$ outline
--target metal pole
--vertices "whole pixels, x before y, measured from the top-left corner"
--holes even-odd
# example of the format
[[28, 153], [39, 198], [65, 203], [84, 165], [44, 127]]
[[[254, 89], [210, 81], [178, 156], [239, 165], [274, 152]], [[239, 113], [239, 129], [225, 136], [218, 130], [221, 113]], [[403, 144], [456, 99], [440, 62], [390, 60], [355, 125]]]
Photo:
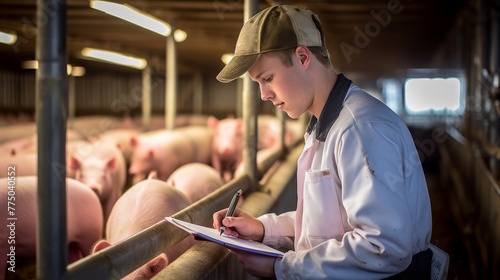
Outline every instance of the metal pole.
[[67, 253], [66, 244], [67, 243], [65, 169], [59, 168], [65, 164], [66, 125], [68, 110], [68, 85], [66, 39], [66, 0], [37, 0], [37, 24], [38, 28], [36, 58], [39, 63], [36, 79], [36, 103], [38, 150], [38, 189], [37, 193], [38, 206], [37, 241], [37, 279], [64, 279], [66, 274]]
[[196, 71], [193, 77], [194, 90], [193, 103], [193, 113], [196, 114], [202, 114], [203, 102], [203, 79], [202, 72], [200, 71]]
[[[257, 152], [257, 125], [258, 109], [257, 104], [259, 97], [257, 93], [257, 86], [250, 78], [248, 74], [245, 74], [243, 80], [243, 111], [242, 109], [243, 116], [245, 137], [245, 144], [243, 154], [243, 158], [245, 173], [248, 174], [253, 186], [257, 186], [258, 179], [257, 174], [256, 154]], [[244, 0], [244, 20], [245, 22], [258, 12], [258, 0]]]
[[166, 129], [170, 130], [175, 128], [176, 105], [177, 85], [177, 59], [176, 44], [173, 33], [174, 34], [175, 29], [172, 25], [172, 30], [171, 34], [167, 37], [166, 60], [167, 64], [166, 67], [167, 71], [166, 76], [166, 86], [165, 109], [165, 123]]
[[73, 123], [75, 116], [75, 100], [76, 96], [75, 83], [75, 77], [71, 75], [69, 77], [69, 89], [68, 108], [68, 119], [67, 124], [68, 128], [73, 128]]
[[142, 72], [142, 117], [143, 131], [149, 131], [150, 129], [151, 115], [151, 97], [152, 93], [151, 80], [151, 67], [148, 65]]

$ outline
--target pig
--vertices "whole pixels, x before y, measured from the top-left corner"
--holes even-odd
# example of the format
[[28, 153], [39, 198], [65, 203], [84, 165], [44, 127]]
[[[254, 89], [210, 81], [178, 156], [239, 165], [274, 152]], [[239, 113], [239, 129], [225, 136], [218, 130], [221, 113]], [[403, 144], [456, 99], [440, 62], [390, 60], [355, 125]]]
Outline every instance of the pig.
[[19, 139], [21, 138], [30, 136], [36, 133], [36, 125], [33, 121], [28, 123], [22, 123], [4, 126], [0, 127], [0, 143], [3, 143], [10, 140]]
[[[23, 153], [36, 153], [38, 149], [38, 143], [37, 139], [38, 135], [35, 133], [32, 135], [8, 141], [0, 144], [0, 155], [5, 154], [9, 154], [13, 155]], [[74, 130], [68, 129], [66, 132], [66, 141], [68, 142], [75, 141], [79, 141], [84, 139], [82, 135], [78, 132]]]
[[96, 143], [101, 142], [105, 142], [110, 143], [114, 145], [119, 148], [122, 153], [127, 164], [130, 164], [130, 161], [132, 152], [131, 139], [138, 136], [140, 133], [140, 131], [135, 129], [114, 129], [105, 132], [96, 136], [92, 141]]
[[[166, 182], [155, 179], [148, 179], [140, 182], [129, 188], [118, 200], [112, 210], [106, 225], [106, 239], [101, 240], [95, 244], [93, 251], [95, 253], [132, 236], [164, 219], [166, 216], [170, 216], [180, 211], [191, 204], [189, 199], [178, 190], [167, 184]], [[154, 258], [127, 276], [122, 279], [150, 279], [194, 244], [196, 240], [190, 235], [169, 249]]]
[[27, 149], [31, 149], [37, 143], [34, 143], [34, 139], [35, 138], [26, 136], [27, 137], [23, 137], [16, 139], [9, 140], [5, 142], [0, 144], [0, 156], [13, 155], [14, 155]]
[[172, 173], [176, 169], [185, 164], [193, 162], [210, 163], [210, 150], [212, 139], [212, 133], [207, 127], [201, 126], [190, 126], [171, 130], [158, 130], [145, 133], [131, 139], [131, 144], [133, 149], [129, 171], [134, 177], [133, 182], [134, 184], [144, 179], [152, 171], [156, 171], [158, 179], [165, 181]]
[[[262, 149], [269, 148], [280, 145], [281, 141], [280, 129], [281, 123], [277, 117], [269, 115], [259, 115], [258, 120], [258, 150]], [[284, 140], [286, 145], [290, 144], [300, 136], [304, 136], [305, 130], [299, 122], [295, 120], [285, 120], [285, 131]]]
[[[15, 256], [16, 260], [34, 260], [36, 256], [36, 223], [38, 213], [37, 204], [37, 176], [18, 176], [17, 170], [10, 169], [11, 177], [0, 179], [0, 210], [0, 219], [8, 224], [13, 221], [15, 228], [2, 229], [0, 236], [0, 279], [4, 278], [6, 273], [12, 273], [7, 268], [11, 248], [12, 240], [8, 237], [15, 235]], [[103, 219], [101, 206], [97, 195], [82, 183], [67, 177], [66, 182], [66, 194], [68, 262], [71, 263], [88, 255], [92, 252], [92, 246], [101, 238], [103, 230]], [[8, 216], [8, 206], [12, 207], [14, 215]], [[36, 279], [36, 275], [34, 275], [28, 279]], [[8, 220], [13, 217], [17, 220]], [[16, 270], [16, 274], [21, 272]], [[14, 181], [14, 172], [16, 176]]]
[[76, 179], [84, 183], [98, 195], [102, 204], [105, 219], [108, 217], [114, 204], [122, 193], [126, 183], [126, 165], [125, 160], [120, 150], [114, 145], [107, 143], [88, 144], [92, 146], [85, 149], [87, 152], [78, 154], [76, 153], [69, 157], [69, 170], [73, 172]]
[[90, 116], [83, 116], [77, 117], [68, 121], [67, 126], [69, 128], [77, 131], [81, 134], [86, 138], [97, 135], [109, 130], [117, 128], [122, 124], [119, 118], [111, 116], [97, 115], [92, 115]]
[[16, 176], [24, 176], [37, 175], [37, 165], [38, 167], [37, 158], [38, 158], [36, 153], [26, 153], [28, 154], [6, 155], [0, 155], [0, 178], [8, 177], [8, 166], [16, 166]]
[[[202, 126], [206, 125], [207, 119], [207, 115], [197, 114], [179, 114], [175, 116], [174, 125], [176, 128], [190, 126]], [[148, 131], [165, 129], [165, 115], [150, 115], [150, 121], [148, 125]], [[132, 122], [134, 125], [134, 127], [143, 127], [143, 122], [142, 117], [133, 118]]]
[[190, 163], [180, 167], [170, 175], [166, 182], [170, 185], [181, 191], [184, 194], [190, 199], [191, 203], [193, 203], [203, 198], [224, 184], [223, 180], [219, 173], [212, 167], [206, 164], [200, 163]]
[[227, 118], [219, 120], [212, 116], [207, 118], [207, 126], [213, 131], [214, 137], [212, 144], [212, 152], [211, 159], [212, 165], [221, 175], [225, 181], [229, 181], [231, 179], [236, 168], [242, 161], [244, 139], [243, 130], [243, 123], [241, 118]]
[[[275, 146], [273, 147], [267, 148], [257, 151], [256, 160], [257, 164], [261, 163], [268, 157], [272, 154], [278, 151], [280, 148], [279, 146]], [[263, 177], [259, 183], [264, 184], [272, 173], [276, 170], [279, 165], [279, 161], [278, 161], [270, 167], [266, 174]], [[244, 171], [244, 166], [243, 162], [239, 164], [234, 173], [234, 177], [239, 177], [243, 175], [245, 170]]]

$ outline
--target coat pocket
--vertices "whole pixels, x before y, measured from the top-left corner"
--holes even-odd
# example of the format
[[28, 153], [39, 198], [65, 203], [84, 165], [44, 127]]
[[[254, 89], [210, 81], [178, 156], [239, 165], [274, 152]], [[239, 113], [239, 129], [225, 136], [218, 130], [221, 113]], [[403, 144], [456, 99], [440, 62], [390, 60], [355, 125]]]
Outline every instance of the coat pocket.
[[343, 234], [343, 229], [339, 204], [334, 180], [332, 176], [331, 170], [327, 169], [321, 170], [310, 170], [306, 172], [304, 183], [304, 193], [303, 232], [314, 246], [325, 240], [334, 238], [340, 240]]

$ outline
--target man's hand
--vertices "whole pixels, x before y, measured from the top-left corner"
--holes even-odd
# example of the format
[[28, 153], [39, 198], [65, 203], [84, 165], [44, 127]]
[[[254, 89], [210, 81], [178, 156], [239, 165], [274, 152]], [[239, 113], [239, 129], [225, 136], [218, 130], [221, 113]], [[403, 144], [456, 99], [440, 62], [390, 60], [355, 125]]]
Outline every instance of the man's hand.
[[219, 231], [222, 225], [226, 226], [224, 234], [239, 238], [261, 242], [263, 240], [264, 232], [264, 227], [260, 220], [257, 219], [244, 212], [237, 207], [235, 211], [233, 217], [229, 217], [225, 218], [225, 216], [227, 209], [221, 210], [213, 214], [213, 227]]

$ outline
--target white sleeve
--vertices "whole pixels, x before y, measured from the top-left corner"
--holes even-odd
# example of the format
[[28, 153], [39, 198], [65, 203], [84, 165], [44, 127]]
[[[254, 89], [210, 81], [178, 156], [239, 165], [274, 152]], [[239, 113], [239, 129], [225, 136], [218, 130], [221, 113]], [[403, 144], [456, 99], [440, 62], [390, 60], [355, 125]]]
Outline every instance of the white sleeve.
[[291, 211], [282, 214], [278, 216], [275, 214], [266, 214], [257, 218], [263, 223], [265, 232], [264, 233], [263, 243], [269, 246], [276, 248], [284, 248], [292, 250], [294, 246], [294, 229], [295, 211]]

